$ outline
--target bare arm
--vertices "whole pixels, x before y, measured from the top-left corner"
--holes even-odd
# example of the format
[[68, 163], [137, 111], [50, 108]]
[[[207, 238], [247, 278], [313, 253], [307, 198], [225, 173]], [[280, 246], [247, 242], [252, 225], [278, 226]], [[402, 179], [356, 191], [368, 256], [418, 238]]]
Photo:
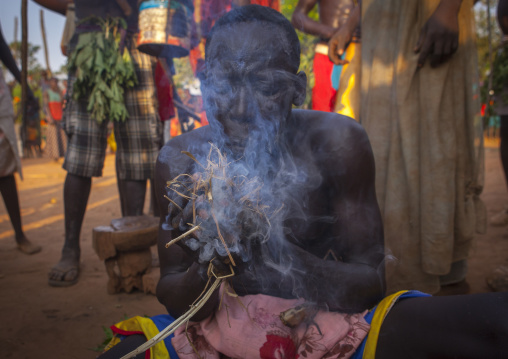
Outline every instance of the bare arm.
[[[21, 84], [21, 73], [17, 66], [17, 65], [13, 57], [9, 47], [6, 42], [3, 36], [1, 29], [0, 30], [0, 59], [17, 81]], [[28, 92], [27, 96], [28, 100], [34, 104], [34, 106], [39, 106], [36, 105], [37, 101], [34, 96], [33, 93], [29, 87], [27, 87]]]
[[326, 39], [330, 38], [336, 30], [335, 28], [313, 20], [308, 15], [315, 6], [319, 0], [299, 0], [292, 15], [291, 22], [293, 24], [294, 28], [300, 31]]
[[374, 160], [369, 140], [363, 128], [354, 121], [349, 121], [349, 125], [336, 133], [327, 133], [334, 138], [330, 142], [332, 158], [345, 165], [343, 169], [336, 167], [328, 172], [332, 196], [332, 210], [337, 219], [333, 226], [331, 241], [332, 248], [342, 256], [342, 261], [326, 263], [323, 274], [331, 284], [331, 288], [342, 288], [336, 293], [324, 290], [321, 297], [326, 298], [331, 308], [336, 305], [338, 310], [349, 312], [370, 308], [384, 296], [385, 289], [384, 266], [384, 245], [382, 221], [375, 193], [375, 169]]
[[3, 36], [1, 29], [0, 30], [0, 59], [7, 68], [19, 83], [21, 83], [21, 74], [13, 57], [9, 47], [6, 42]]
[[[374, 160], [369, 141], [365, 132], [358, 123], [348, 118], [334, 114], [327, 115], [328, 121], [320, 121], [316, 112], [306, 112], [317, 118], [305, 117], [306, 122], [311, 122], [318, 130], [313, 137], [315, 144], [307, 147], [305, 141], [298, 141], [300, 147], [311, 153], [316, 154], [317, 168], [323, 177], [322, 191], [324, 189], [327, 202], [318, 202], [317, 206], [329, 208], [325, 216], [333, 219], [333, 223], [328, 227], [326, 232], [309, 241], [293, 232], [297, 237], [295, 241], [283, 242], [284, 249], [274, 257], [287, 255], [291, 260], [284, 262], [283, 268], [292, 267], [293, 271], [278, 271], [267, 265], [260, 269], [259, 265], [265, 264], [259, 260], [254, 267], [254, 279], [246, 275], [233, 277], [233, 284], [238, 294], [249, 294], [262, 293], [284, 298], [301, 297], [334, 311], [349, 313], [356, 313], [372, 307], [383, 298], [385, 290], [384, 267], [384, 247], [382, 221], [375, 193], [374, 178]], [[339, 261], [332, 260], [333, 256], [324, 259], [323, 255], [330, 248]], [[317, 213], [309, 212], [306, 225], [313, 221], [313, 216]], [[260, 284], [256, 282], [255, 278], [263, 278]], [[314, 130], [302, 128], [301, 131], [310, 132]], [[314, 234], [307, 232], [302, 236]], [[323, 221], [320, 225], [327, 226]]]
[[[177, 142], [181, 139], [177, 138], [168, 145], [164, 146], [159, 155], [156, 166], [155, 188], [159, 205], [161, 222], [159, 228], [158, 247], [161, 275], [157, 288], [157, 298], [166, 308], [169, 313], [176, 318], [184, 314], [203, 291], [207, 282], [206, 275], [202, 273], [207, 269], [200, 265], [178, 245], [173, 245], [168, 248], [165, 247], [166, 243], [183, 233], [177, 229], [168, 230], [166, 224], [171, 222], [177, 211], [164, 196], [168, 196], [166, 189], [166, 183], [180, 174], [189, 172], [191, 165], [190, 158], [180, 153], [181, 149], [176, 146], [171, 146], [173, 142]], [[196, 314], [193, 320], [199, 321], [210, 315], [216, 307], [218, 302], [218, 294], [211, 297], [201, 311]], [[170, 198], [184, 207], [181, 197], [169, 194]]]
[[353, 9], [346, 23], [337, 30], [333, 35], [329, 41], [329, 49], [328, 55], [331, 61], [338, 65], [342, 65], [347, 63], [347, 61], [340, 58], [344, 53], [348, 45], [352, 39], [355, 29], [360, 25], [361, 21], [361, 1], [360, 0], [356, 6]]

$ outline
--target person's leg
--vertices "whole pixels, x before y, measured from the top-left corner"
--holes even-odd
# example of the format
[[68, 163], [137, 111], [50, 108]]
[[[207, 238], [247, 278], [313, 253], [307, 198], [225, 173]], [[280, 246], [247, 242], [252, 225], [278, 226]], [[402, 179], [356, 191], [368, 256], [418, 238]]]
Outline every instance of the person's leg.
[[502, 115], [500, 121], [500, 155], [504, 174], [506, 183], [508, 188], [508, 115]]
[[[137, 334], [135, 335], [131, 335], [127, 337], [121, 342], [99, 356], [97, 359], [116, 359], [120, 358], [134, 350], [138, 347], [146, 342], [145, 336], [141, 334]], [[134, 357], [134, 359], [145, 359], [145, 353], [141, 353]]]
[[406, 358], [418, 359], [423, 358], [508, 358], [508, 293], [488, 293], [450, 296], [413, 298], [402, 300], [395, 304], [386, 317], [381, 327], [376, 353], [376, 359], [391, 358], [389, 359]]
[[143, 213], [146, 191], [146, 180], [129, 180], [121, 179], [119, 173], [119, 164], [117, 159], [116, 164], [116, 169], [117, 185], [119, 194], [122, 217], [131, 216], [138, 216], [143, 215]]
[[143, 215], [143, 211], [144, 207], [146, 192], [146, 180], [126, 180], [118, 179], [118, 185], [120, 192], [121, 190], [120, 196], [124, 198], [121, 201], [126, 214], [122, 213], [122, 216], [139, 216]]
[[[500, 155], [504, 176], [508, 188], [508, 115], [502, 115], [500, 118], [500, 132], [499, 130], [500, 138]], [[490, 219], [490, 223], [495, 226], [503, 226], [508, 224], [508, 208], [504, 208], [501, 212], [496, 214]]]
[[80, 245], [79, 241], [81, 229], [89, 196], [91, 187], [91, 178], [79, 176], [68, 173], [64, 185], [64, 203], [65, 225], [65, 240], [60, 261], [51, 269], [48, 275], [49, 279], [49, 284], [53, 286], [68, 286], [76, 283], [79, 275]]
[[118, 156], [116, 156], [115, 161], [115, 170], [117, 182], [117, 187], [119, 195], [121, 211], [122, 217], [123, 217], [127, 216], [126, 211], [125, 205], [125, 201], [124, 199], [126, 195], [125, 194], [125, 189], [119, 175], [119, 171]]
[[151, 179], [150, 182], [150, 192], [151, 196], [150, 205], [150, 210], [151, 214], [155, 217], [160, 217], [159, 206], [157, 199], [155, 188], [155, 184], [153, 179]]
[[26, 237], [22, 229], [22, 225], [18, 195], [16, 183], [14, 175], [8, 175], [10, 176], [0, 177], [0, 190], [15, 233], [15, 238], [19, 250], [26, 254], [34, 254], [40, 252], [41, 248], [40, 246], [32, 244]]
[[155, 87], [152, 69], [152, 58], [138, 51], [134, 43], [129, 49], [138, 80], [138, 85], [131, 89], [126, 89], [124, 94], [127, 111], [130, 115], [128, 121], [115, 123], [113, 128], [117, 145], [117, 168], [120, 194], [122, 198], [124, 216], [135, 216], [143, 214], [145, 200], [147, 180], [153, 177], [156, 161], [160, 147], [161, 137], [161, 125], [156, 111], [157, 107], [154, 101], [155, 97]]

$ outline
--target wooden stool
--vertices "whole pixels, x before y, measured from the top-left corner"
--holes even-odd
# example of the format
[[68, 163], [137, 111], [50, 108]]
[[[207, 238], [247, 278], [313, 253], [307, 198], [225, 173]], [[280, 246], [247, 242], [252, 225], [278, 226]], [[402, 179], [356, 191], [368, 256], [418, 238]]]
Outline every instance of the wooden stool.
[[[144, 215], [125, 217], [112, 220], [110, 226], [98, 226], [93, 229], [93, 247], [100, 259], [104, 260], [108, 276], [107, 293], [114, 294], [123, 291], [129, 293], [135, 288], [155, 294], [155, 289], [158, 279], [153, 277], [159, 273], [150, 273], [152, 266], [152, 257], [150, 247], [156, 244], [159, 224], [159, 218]], [[150, 288], [144, 288], [142, 276], [150, 274], [145, 281]]]

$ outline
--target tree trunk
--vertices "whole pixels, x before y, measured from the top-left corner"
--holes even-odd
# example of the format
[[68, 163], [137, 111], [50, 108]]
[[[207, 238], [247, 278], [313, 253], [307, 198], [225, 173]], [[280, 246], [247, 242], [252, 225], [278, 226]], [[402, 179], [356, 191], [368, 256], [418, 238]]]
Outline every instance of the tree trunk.
[[27, 135], [26, 130], [27, 126], [27, 103], [28, 87], [27, 83], [28, 59], [28, 33], [27, 10], [27, 0], [22, 0], [21, 16], [22, 28], [22, 34], [21, 57], [21, 82], [22, 94], [21, 98], [22, 120], [23, 125], [22, 127], [24, 131], [23, 138], [23, 148], [26, 152], [26, 143]]
[[49, 77], [51, 77], [52, 73], [50, 68], [48, 51], [46, 37], [44, 22], [44, 18], [43, 11], [41, 8], [40, 13], [40, 17], [41, 33], [43, 41], [44, 52], [46, 65]]
[[15, 48], [13, 52], [11, 48], [11, 52], [13, 53], [14, 60], [15, 58], [16, 62], [19, 56], [18, 51], [19, 53], [19, 49], [17, 46], [18, 37], [17, 39], [18, 31], [18, 17], [16, 16], [14, 20], [14, 43], [16, 47], [16, 50]]

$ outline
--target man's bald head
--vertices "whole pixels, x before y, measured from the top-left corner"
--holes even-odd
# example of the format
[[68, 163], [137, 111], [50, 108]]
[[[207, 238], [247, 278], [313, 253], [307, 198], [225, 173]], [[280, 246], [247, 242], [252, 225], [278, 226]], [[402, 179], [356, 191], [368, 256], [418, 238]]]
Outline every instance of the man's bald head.
[[288, 54], [289, 60], [288, 64], [293, 72], [297, 73], [300, 63], [300, 43], [297, 35], [291, 23], [280, 13], [268, 7], [257, 5], [250, 5], [240, 7], [227, 13], [216, 22], [209, 35], [206, 43], [205, 52], [208, 53], [208, 49], [213, 41], [213, 36], [219, 29], [228, 28], [235, 24], [249, 22], [264, 22], [274, 25], [282, 31], [288, 43], [281, 43], [282, 49]]

